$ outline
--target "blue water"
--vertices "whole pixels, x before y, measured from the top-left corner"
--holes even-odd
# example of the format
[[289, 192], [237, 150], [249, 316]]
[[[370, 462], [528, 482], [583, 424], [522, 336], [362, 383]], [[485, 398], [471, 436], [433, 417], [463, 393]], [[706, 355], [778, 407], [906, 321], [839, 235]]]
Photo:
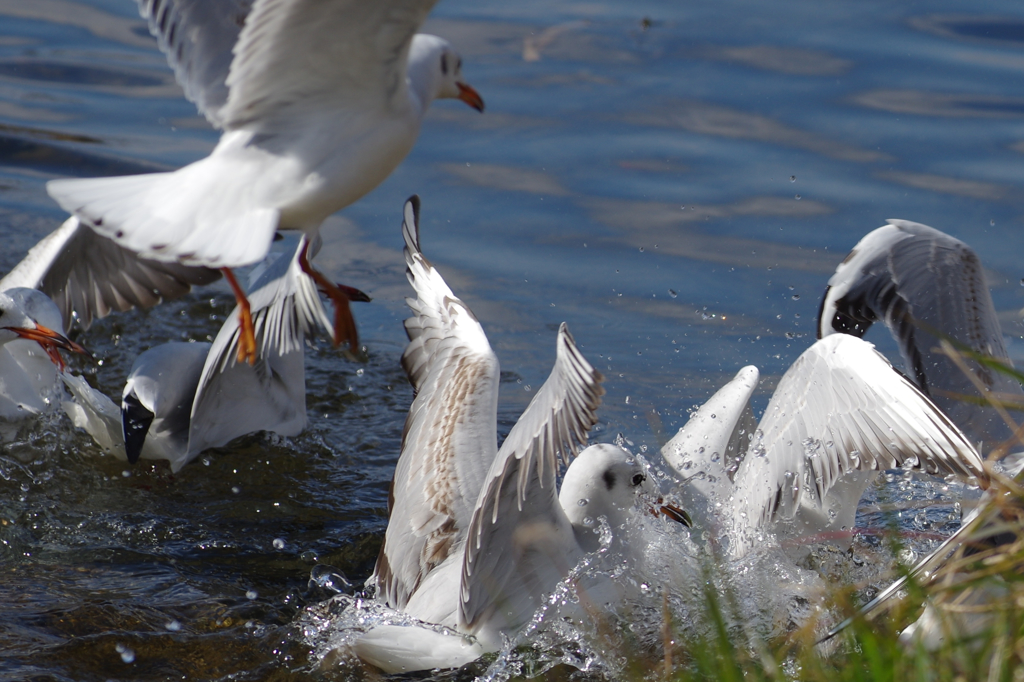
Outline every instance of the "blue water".
[[[434, 103], [414, 152], [383, 185], [329, 222], [318, 263], [332, 276], [375, 297], [355, 310], [370, 359], [364, 366], [348, 363], [324, 341], [308, 355], [310, 431], [290, 442], [252, 435], [171, 475], [161, 466], [127, 468], [100, 455], [87, 437], [50, 424], [0, 452], [0, 670], [13, 679], [306, 678], [309, 662], [288, 629], [298, 610], [319, 597], [305, 588], [313, 564], [333, 564], [357, 582], [369, 575], [386, 522], [386, 495], [411, 394], [399, 365], [407, 294], [399, 229], [403, 199], [421, 194], [423, 249], [480, 319], [505, 370], [500, 418], [506, 431], [551, 369], [556, 325], [566, 320], [587, 356], [605, 373], [607, 394], [595, 438], [609, 440], [619, 433], [653, 450], [685, 422], [686, 413], [746, 363], [763, 371], [762, 407], [775, 380], [812, 341], [818, 303], [830, 272], [862, 235], [893, 217], [928, 223], [972, 244], [983, 261], [1012, 352], [1024, 359], [1020, 310], [1024, 307], [1024, 9], [1019, 2], [937, 2], [501, 2], [442, 0], [424, 29], [448, 37], [464, 56], [464, 76], [488, 102], [483, 116], [451, 100]], [[0, 267], [4, 272], [65, 218], [43, 189], [52, 177], [108, 175], [177, 167], [208, 154], [218, 137], [185, 98], [129, 0], [11, 2], [0, 2]], [[232, 305], [220, 284], [153, 311], [111, 317], [78, 336], [99, 358], [79, 368], [116, 396], [135, 354], [163, 340], [212, 336]], [[896, 359], [883, 329], [868, 336]], [[135, 659], [125, 663], [116, 646], [131, 647]]]

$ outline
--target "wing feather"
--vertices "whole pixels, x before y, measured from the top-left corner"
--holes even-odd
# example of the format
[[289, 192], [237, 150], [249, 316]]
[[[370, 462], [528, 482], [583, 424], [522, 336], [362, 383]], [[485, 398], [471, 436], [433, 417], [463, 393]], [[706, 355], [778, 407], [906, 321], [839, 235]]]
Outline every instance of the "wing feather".
[[[980, 259], [968, 245], [931, 227], [903, 220], [890, 220], [888, 224], [869, 233], [858, 243], [830, 279], [819, 315], [819, 337], [838, 331], [862, 336], [876, 319], [883, 321], [899, 344], [906, 369], [919, 388], [976, 442], [998, 443], [1010, 436], [1010, 431], [993, 409], [961, 400], [957, 396], [978, 396], [978, 390], [958, 366], [938, 350], [940, 337], [946, 336], [976, 352], [1010, 363]], [[969, 360], [967, 365], [989, 391], [1024, 398], [1020, 384], [1012, 378]]]
[[500, 367], [481, 326], [467, 306], [457, 298], [420, 250], [418, 228], [419, 199], [413, 196], [405, 205], [403, 228], [408, 278], [417, 296], [406, 300], [414, 315], [404, 322], [410, 340], [401, 360], [416, 394], [404, 428], [402, 450], [391, 486], [388, 529], [371, 582], [376, 584], [379, 597], [394, 608], [402, 609], [426, 575], [462, 544], [485, 475], [497, 452], [497, 401]]
[[214, 341], [205, 363], [191, 411], [189, 453], [195, 454], [207, 448], [222, 445], [236, 437], [258, 430], [271, 430], [284, 435], [296, 435], [305, 427], [304, 341], [319, 325], [333, 336], [332, 325], [313, 280], [303, 272], [298, 262], [301, 252], [309, 246], [308, 237], [303, 236], [291, 256], [281, 255], [259, 277], [249, 298], [259, 359], [254, 367], [237, 361], [239, 333], [238, 307], [229, 315]]
[[[855, 471], [873, 471], [901, 466], [935, 473], [985, 477], [983, 462], [968, 440], [941, 411], [867, 343], [855, 337], [841, 334], [826, 337], [804, 352], [782, 378], [759, 425], [759, 435], [736, 475], [738, 515], [742, 525], [758, 526], [776, 519], [778, 492], [800, 503], [807, 494], [817, 505], [842, 477]], [[792, 487], [803, 480], [808, 463], [814, 479], [810, 486]]]
[[150, 32], [157, 40], [186, 96], [215, 127], [222, 127], [220, 110], [227, 101], [228, 93], [226, 81], [233, 56], [232, 51], [253, 4], [253, 0], [138, 0], [140, 15], [148, 21]]
[[494, 612], [501, 610], [507, 623], [515, 624], [535, 609], [537, 604], [518, 595], [528, 595], [537, 600], [570, 570], [576, 559], [566, 554], [566, 548], [576, 546], [571, 526], [557, 499], [556, 478], [559, 456], [564, 462], [585, 442], [586, 434], [596, 422], [596, 411], [601, 402], [603, 377], [583, 358], [564, 322], [558, 332], [556, 361], [553, 370], [503, 444], [489, 472], [470, 525], [462, 569], [462, 596], [459, 619], [460, 626], [470, 632], [479, 624], [492, 621]]
[[188, 293], [191, 287], [211, 283], [222, 276], [217, 270], [144, 259], [95, 232], [73, 215], [60, 227], [31, 248], [26, 256], [0, 283], [0, 290], [16, 287], [37, 288], [51, 298], [60, 309], [66, 330], [74, 315], [83, 328], [88, 329], [94, 319], [104, 317], [112, 311], [124, 311], [134, 307], [147, 308]]
[[228, 130], [259, 120], [284, 121], [302, 116], [310, 101], [329, 99], [336, 102], [359, 102], [360, 107], [373, 111], [400, 103], [394, 97], [404, 92], [409, 43], [437, 0], [257, 0], [238, 39], [227, 80], [229, 95], [221, 114]]
[[726, 503], [733, 490], [732, 477], [736, 467], [745, 454], [757, 426], [750, 404], [750, 399], [758, 383], [759, 373], [756, 367], [748, 366], [741, 369], [734, 378], [718, 391], [696, 411], [679, 431], [661, 450], [662, 457], [684, 479], [679, 491], [682, 506], [695, 519], [698, 527], [711, 527], [717, 522], [716, 503]]

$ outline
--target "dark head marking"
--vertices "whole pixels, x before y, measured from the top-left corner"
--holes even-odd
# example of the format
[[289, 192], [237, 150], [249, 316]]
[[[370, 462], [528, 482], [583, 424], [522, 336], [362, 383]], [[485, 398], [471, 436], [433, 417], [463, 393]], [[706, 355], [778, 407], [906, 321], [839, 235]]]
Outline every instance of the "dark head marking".
[[602, 478], [606, 486], [609, 491], [615, 486], [616, 482], [616, 478], [614, 473], [610, 470], [606, 470], [602, 475]]
[[448, 74], [448, 57], [447, 53], [442, 53], [441, 58], [441, 68], [443, 76]]

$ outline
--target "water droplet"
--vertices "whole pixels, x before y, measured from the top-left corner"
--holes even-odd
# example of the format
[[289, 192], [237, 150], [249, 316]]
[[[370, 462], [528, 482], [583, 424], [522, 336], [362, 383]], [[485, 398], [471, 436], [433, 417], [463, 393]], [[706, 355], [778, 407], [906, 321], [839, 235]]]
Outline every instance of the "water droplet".
[[581, 507], [586, 506], [589, 502], [590, 501], [586, 498], [582, 498], [578, 500], [577, 504]]
[[231, 491], [232, 493], [237, 495], [241, 492], [240, 488], [237, 486], [232, 486]]
[[122, 473], [122, 477], [127, 478], [131, 476], [131, 472], [128, 470], [123, 470]]
[[798, 294], [793, 294], [791, 298], [795, 301], [800, 299], [800, 295]]
[[181, 626], [180, 622], [175, 619], [173, 619], [166, 623], [165, 624], [165, 629], [172, 632], [176, 632], [181, 630]]
[[677, 293], [676, 291], [672, 289], [668, 289], [668, 293], [672, 299], [676, 298], [678, 294]]
[[796, 181], [796, 177], [797, 176], [793, 175], [791, 176], [790, 177], [790, 182], [794, 182]]
[[245, 595], [247, 599], [252, 600], [253, 600], [257, 599], [258, 595], [258, 593], [254, 590], [248, 590]]
[[646, 251], [645, 250], [645, 248], [641, 246], [640, 248], [639, 246], [639, 251], [642, 252]]
[[361, 369], [357, 369], [355, 373], [357, 377], [358, 376], [363, 376], [364, 372], [364, 369], [360, 368]]
[[135, 659], [135, 652], [125, 644], [119, 643], [115, 647], [116, 651], [120, 654], [121, 659], [126, 663], [132, 663]]
[[594, 517], [587, 516], [583, 518], [582, 522], [585, 527], [591, 527], [593, 526], [595, 522], [593, 518]]
[[278, 550], [284, 549], [286, 543], [284, 539], [280, 538], [273, 539], [273, 547]]
[[995, 220], [993, 219], [991, 219], [989, 224], [991, 225], [989, 226], [995, 226]]
[[796, 194], [794, 198], [796, 199], [794, 200], [801, 200], [801, 198], [802, 198], [800, 194]]

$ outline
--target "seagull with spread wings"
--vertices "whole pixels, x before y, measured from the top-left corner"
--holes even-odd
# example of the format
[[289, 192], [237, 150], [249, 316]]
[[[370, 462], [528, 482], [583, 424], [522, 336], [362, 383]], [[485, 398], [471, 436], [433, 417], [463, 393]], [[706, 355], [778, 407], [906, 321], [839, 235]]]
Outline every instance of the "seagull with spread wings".
[[414, 313], [405, 323], [410, 341], [401, 360], [416, 392], [405, 426], [401, 455], [392, 482], [387, 533], [369, 586], [375, 587], [377, 600], [422, 622], [421, 626], [378, 625], [364, 634], [352, 645], [357, 656], [391, 673], [460, 666], [502, 646], [502, 635], [512, 635], [528, 621], [547, 595], [585, 553], [599, 548], [596, 519], [604, 515], [614, 530], [625, 521], [647, 476], [640, 463], [616, 445], [594, 445], [582, 451], [568, 468], [560, 492], [555, 488], [560, 459], [566, 462], [585, 440], [602, 397], [602, 376], [582, 357], [564, 323], [558, 331], [554, 369], [499, 449], [497, 445], [497, 404], [499, 364], [478, 321], [421, 253], [417, 226], [419, 203], [415, 196], [406, 204], [403, 227], [407, 273], [417, 297], [406, 300]]
[[870, 232], [858, 242], [831, 277], [822, 300], [818, 323], [818, 338], [840, 333], [863, 337], [875, 321], [883, 321], [899, 345], [908, 377], [976, 444], [981, 444], [987, 452], [1012, 436], [1013, 429], [988, 399], [1024, 404], [1024, 390], [1014, 377], [968, 357], [962, 358], [963, 366], [941, 350], [940, 341], [945, 338], [965, 349], [1011, 366], [981, 261], [969, 245], [929, 226], [904, 220], [888, 220], [888, 224]]
[[[140, 8], [189, 99], [223, 135], [211, 155], [173, 172], [109, 178], [53, 180], [47, 191], [65, 209], [104, 236], [149, 259], [222, 269], [239, 302], [241, 333], [238, 357], [254, 364], [257, 352], [249, 303], [230, 270], [265, 258], [277, 229], [296, 229], [315, 237], [325, 217], [356, 201], [383, 181], [412, 149], [427, 109], [435, 98], [458, 98], [482, 112], [483, 99], [461, 79], [461, 58], [443, 38], [416, 33], [437, 0], [139, 0]], [[335, 303], [335, 343], [346, 339], [354, 352], [359, 340], [346, 294], [312, 267], [303, 254], [299, 263]]]
[[749, 402], [760, 378], [755, 366], [743, 367], [733, 380], [706, 402], [662, 449], [662, 457], [684, 480], [681, 505], [692, 515], [695, 527], [709, 530], [732, 556], [741, 556], [757, 545], [766, 529], [790, 537], [814, 536], [826, 540], [832, 535], [848, 536], [853, 526], [858, 501], [880, 470], [902, 467], [937, 474], [985, 479], [984, 463], [967, 438], [932, 402], [867, 342], [841, 333], [821, 339], [804, 352], [782, 377], [759, 423], [755, 420]]

